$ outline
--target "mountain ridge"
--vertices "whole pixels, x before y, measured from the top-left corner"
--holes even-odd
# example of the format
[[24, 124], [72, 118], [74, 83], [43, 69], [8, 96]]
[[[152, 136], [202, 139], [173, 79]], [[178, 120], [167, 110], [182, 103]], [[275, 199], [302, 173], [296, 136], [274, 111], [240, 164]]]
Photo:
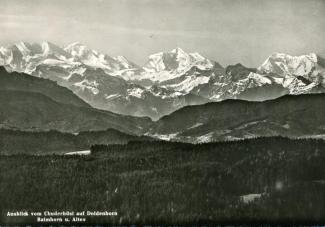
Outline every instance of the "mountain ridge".
[[104, 130], [111, 128], [130, 134], [142, 134], [151, 123], [150, 117], [142, 117], [142, 118], [117, 114], [108, 111], [95, 109], [90, 106], [79, 98], [70, 90], [60, 86], [54, 82], [46, 79], [34, 77], [23, 73], [10, 73], [5, 70], [0, 68], [0, 127], [2, 128], [23, 130], [32, 131], [56, 130], [60, 131], [73, 133], [88, 130]]
[[272, 100], [251, 102], [246, 100], [226, 100], [219, 102], [214, 102], [198, 105], [188, 106], [176, 111], [169, 115], [163, 117], [157, 121], [155, 123], [147, 135], [167, 140], [199, 143], [197, 142], [210, 142], [222, 140], [232, 140], [265, 136], [278, 136], [276, 135], [291, 137], [312, 136], [321, 136], [325, 139], [325, 130], [323, 110], [325, 102], [325, 94], [305, 94], [303, 95], [288, 95]]
[[[77, 133], [81, 131], [93, 130], [98, 131], [112, 128], [128, 134], [137, 135], [143, 135], [165, 140], [195, 143], [211, 142], [223, 140], [232, 140], [268, 136], [305, 137], [325, 137], [324, 113], [325, 93], [314, 94], [286, 95], [273, 100], [263, 100], [253, 101], [234, 99], [229, 99], [218, 102], [209, 102], [209, 100], [195, 100], [203, 104], [183, 107], [153, 122], [147, 117], [138, 117], [126, 116], [103, 110], [95, 109], [82, 101], [68, 89], [60, 86], [55, 82], [21, 73], [9, 73], [4, 69], [0, 70], [0, 128], [27, 131], [43, 131], [54, 130], [71, 133]], [[133, 87], [135, 94], [140, 96], [147, 95], [138, 92], [139, 87]], [[189, 97], [189, 102], [197, 97]], [[158, 87], [156, 92], [162, 92]]]
[[91, 49], [80, 43], [73, 43], [62, 48], [49, 42], [44, 42], [40, 44], [21, 43], [7, 48], [0, 48], [0, 65], [5, 65], [8, 71], [21, 71], [37, 77], [43, 77], [55, 81], [60, 85], [68, 88], [85, 101], [94, 107], [126, 115], [147, 116], [155, 120], [184, 106], [209, 102], [221, 101], [227, 99], [267, 100], [276, 98], [286, 94], [300, 94], [325, 92], [325, 80], [324, 59], [314, 53], [307, 55], [295, 56], [279, 53], [270, 55], [260, 67], [254, 68], [248, 68], [240, 64], [224, 67], [217, 62], [206, 58], [196, 52], [188, 54], [180, 48], [164, 52], [160, 52], [150, 55], [144, 66], [139, 66], [122, 56], [113, 57]]
[[68, 104], [72, 104], [76, 106], [85, 107], [90, 107], [90, 105], [81, 99], [76, 96], [72, 91], [64, 87], [58, 86], [56, 82], [46, 79], [40, 78], [36, 78], [29, 75], [15, 72], [9, 73], [7, 71], [4, 67], [0, 66], [0, 90], [26, 91], [35, 92], [42, 94], [51, 98], [55, 101]]

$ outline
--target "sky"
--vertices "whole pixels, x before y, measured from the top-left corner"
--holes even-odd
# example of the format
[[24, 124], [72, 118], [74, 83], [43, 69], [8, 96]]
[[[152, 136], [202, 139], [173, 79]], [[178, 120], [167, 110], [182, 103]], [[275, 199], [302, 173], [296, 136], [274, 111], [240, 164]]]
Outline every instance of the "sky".
[[142, 65], [146, 62], [148, 55], [162, 51], [168, 51], [176, 47], [180, 47], [187, 52], [197, 52], [204, 56], [216, 61], [225, 66], [231, 64], [241, 63], [249, 67], [257, 67], [270, 55], [275, 52], [282, 52], [294, 55], [306, 54], [312, 52], [323, 54], [325, 50], [324, 40], [325, 36], [325, 0], [0, 0], [0, 45], [7, 45], [21, 41], [34, 42], [49, 41], [63, 46], [77, 41], [86, 45], [91, 48], [112, 56], [123, 55], [137, 64]]

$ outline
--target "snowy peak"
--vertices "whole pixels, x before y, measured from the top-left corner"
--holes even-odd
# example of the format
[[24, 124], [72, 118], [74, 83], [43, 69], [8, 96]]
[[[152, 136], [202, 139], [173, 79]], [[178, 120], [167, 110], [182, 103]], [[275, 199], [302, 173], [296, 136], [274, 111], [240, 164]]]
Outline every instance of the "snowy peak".
[[[70, 68], [74, 70], [77, 65], [81, 67], [86, 66], [95, 69], [103, 69], [107, 74], [124, 77], [132, 76], [135, 70], [141, 72], [141, 68], [121, 55], [114, 58], [89, 48], [85, 45], [78, 42], [73, 43], [64, 47], [59, 46], [50, 42], [44, 41], [44, 42], [31, 44], [26, 42], [20, 42], [10, 46], [0, 48], [0, 65], [6, 65], [13, 71], [24, 72], [32, 75], [33, 73], [39, 65], [64, 68], [63, 70]], [[55, 69], [60, 71], [62, 69]]]
[[68, 53], [62, 48], [50, 42], [44, 41], [46, 42], [42, 42], [41, 44], [43, 56], [49, 57], [54, 56], [57, 58], [61, 59], [64, 58], [69, 58], [72, 56]]
[[213, 67], [213, 63], [208, 59], [204, 58], [204, 57], [197, 53], [192, 53], [188, 54], [182, 49], [178, 47], [168, 52], [161, 52], [154, 54], [150, 55], [148, 61], [143, 68], [148, 72], [152, 72], [151, 73], [155, 72], [168, 71], [183, 72], [189, 69], [193, 66], [198, 66], [200, 69], [205, 70], [211, 69]]
[[134, 63], [130, 61], [124, 56], [118, 56], [113, 58], [115, 59], [114, 60], [121, 64], [125, 69], [139, 69], [140, 67]]
[[76, 43], [73, 43], [64, 48], [65, 51], [70, 54], [74, 57], [84, 58], [85, 57], [93, 52], [84, 45], [78, 42], [74, 42]]
[[184, 55], [183, 56], [188, 54], [184, 51], [184, 50], [179, 47], [175, 47], [177, 48], [171, 50], [170, 53], [174, 53], [178, 55], [182, 55], [180, 56]]
[[6, 52], [8, 55], [10, 52], [15, 54], [16, 55], [24, 56], [25, 57], [31, 54], [33, 54], [33, 52], [32, 48], [30, 44], [25, 42], [18, 42], [20, 43], [15, 43], [15, 44], [10, 46], [6, 48], [3, 47], [2, 49], [3, 51], [1, 52]]
[[287, 54], [281, 53], [275, 53], [268, 57], [267, 59], [258, 69], [260, 72], [265, 73], [274, 73], [281, 76], [291, 75], [302, 76], [310, 74], [315, 68], [317, 64], [317, 58], [318, 60], [317, 54], [313, 53], [306, 55], [296, 56], [292, 56]]
[[86, 46], [80, 43], [76, 42], [74, 43], [73, 43], [64, 48], [64, 51], [68, 53], [73, 57], [75, 61], [80, 61], [85, 64], [91, 66], [101, 68], [105, 68], [104, 61], [105, 55], [103, 54], [101, 54], [96, 51], [90, 49]]
[[278, 84], [289, 90], [289, 94], [302, 94], [316, 92], [321, 92], [324, 88], [325, 71], [320, 57], [313, 53], [297, 56], [292, 56], [287, 54], [281, 53], [275, 53], [266, 59], [266, 61], [258, 68], [258, 72], [269, 76]]
[[25, 57], [32, 57], [35, 55], [40, 55], [47, 56], [51, 54], [64, 55], [66, 56], [67, 54], [63, 49], [58, 46], [54, 44], [49, 42], [35, 43], [29, 44], [31, 43], [23, 42], [19, 42], [6, 48], [2, 46], [2, 49], [6, 49], [8, 51], [16, 52], [20, 52], [21, 55]]
[[85, 46], [79, 42], [74, 42], [72, 43], [71, 43], [65, 46], [64, 49], [65, 50], [68, 52], [70, 52], [68, 51], [78, 47], [83, 46]]
[[174, 55], [173, 57], [179, 62], [184, 62], [188, 61], [189, 57], [189, 54], [188, 54], [183, 50], [180, 48], [178, 47], [170, 51], [170, 55]]
[[118, 56], [114, 58], [102, 53], [99, 53], [98, 51], [90, 49], [86, 46], [78, 42], [71, 44], [64, 48], [65, 51], [71, 54], [75, 61], [80, 61], [85, 64], [91, 67], [104, 69], [105, 70], [110, 73], [114, 74], [118, 74], [119, 73], [115, 71], [126, 69], [140, 68], [137, 65], [131, 62], [123, 56]]
[[17, 47], [20, 52], [25, 56], [31, 53], [30, 46], [31, 45], [25, 42], [20, 42], [18, 43], [17, 43], [13, 46]]

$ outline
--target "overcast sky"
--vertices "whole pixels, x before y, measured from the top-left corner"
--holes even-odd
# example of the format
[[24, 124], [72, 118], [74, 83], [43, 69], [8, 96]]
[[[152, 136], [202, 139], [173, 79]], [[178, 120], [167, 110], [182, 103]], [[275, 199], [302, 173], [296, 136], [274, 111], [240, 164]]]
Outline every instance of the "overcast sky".
[[140, 65], [144, 63], [148, 55], [156, 52], [167, 51], [179, 46], [188, 52], [198, 52], [205, 56], [217, 61], [224, 65], [233, 64], [240, 62], [251, 67], [259, 66], [272, 52], [283, 52], [295, 55], [312, 52], [325, 53], [324, 39], [325, 35], [325, 0], [0, 0], [0, 45], [7, 45], [18, 41], [39, 42], [46, 40], [60, 45], [64, 45], [77, 41], [112, 56], [123, 55]]

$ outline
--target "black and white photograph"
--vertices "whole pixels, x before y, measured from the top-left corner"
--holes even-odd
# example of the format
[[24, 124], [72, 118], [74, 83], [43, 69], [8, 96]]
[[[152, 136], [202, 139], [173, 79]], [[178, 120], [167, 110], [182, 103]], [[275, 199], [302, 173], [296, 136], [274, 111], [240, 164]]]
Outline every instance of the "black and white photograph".
[[79, 225], [140, 226], [292, 225], [325, 225], [325, 0], [0, 0], [0, 226], [75, 226]]

